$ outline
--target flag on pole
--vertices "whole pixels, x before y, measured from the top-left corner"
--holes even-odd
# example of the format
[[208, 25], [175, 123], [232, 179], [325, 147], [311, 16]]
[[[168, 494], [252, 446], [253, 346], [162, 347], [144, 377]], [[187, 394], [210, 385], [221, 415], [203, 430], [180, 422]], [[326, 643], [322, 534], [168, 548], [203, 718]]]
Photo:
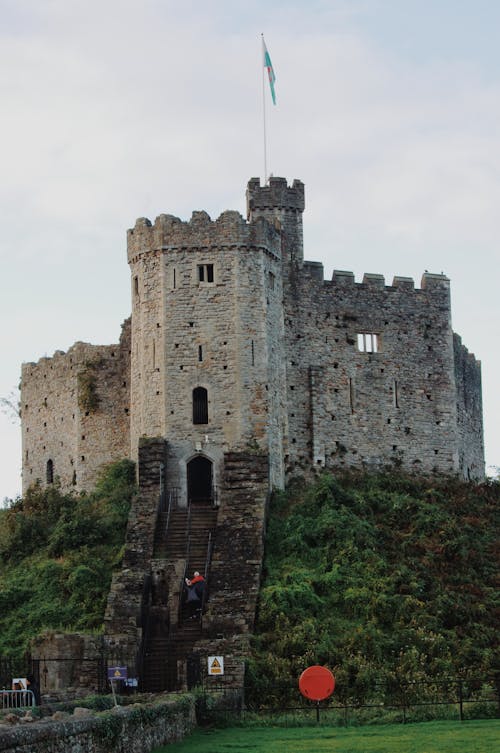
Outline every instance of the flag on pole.
[[274, 86], [276, 78], [270, 57], [263, 37], [262, 36], [263, 50], [263, 60], [264, 68], [267, 70], [273, 104], [276, 105], [276, 99], [275, 88]]

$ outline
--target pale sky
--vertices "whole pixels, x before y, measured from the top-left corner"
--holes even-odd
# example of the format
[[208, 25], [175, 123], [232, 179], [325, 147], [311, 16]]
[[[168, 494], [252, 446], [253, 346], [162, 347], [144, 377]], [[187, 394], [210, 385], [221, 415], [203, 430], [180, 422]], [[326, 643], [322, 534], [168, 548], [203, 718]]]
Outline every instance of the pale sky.
[[[263, 175], [261, 31], [265, 36], [276, 74], [277, 107], [273, 107], [266, 90], [269, 170], [275, 175], [303, 180], [306, 186], [305, 258], [324, 262], [327, 278], [334, 268], [352, 270], [360, 282], [364, 272], [383, 273], [389, 285], [394, 275], [413, 276], [418, 287], [425, 269], [451, 277], [453, 326], [482, 364], [487, 466], [500, 466], [500, 399], [495, 381], [500, 366], [498, 264], [500, 257], [500, 3], [496, 0], [257, 0], [182, 0], [0, 0], [0, 195], [1, 327], [0, 396], [7, 396], [19, 382], [21, 364], [69, 348], [76, 339], [99, 344], [117, 342], [121, 323], [130, 313], [125, 233], [139, 215], [153, 219], [164, 211], [188, 220], [194, 209], [206, 209], [214, 219], [227, 208], [244, 212], [247, 179]], [[0, 500], [19, 494], [21, 454], [20, 429], [0, 413]]]

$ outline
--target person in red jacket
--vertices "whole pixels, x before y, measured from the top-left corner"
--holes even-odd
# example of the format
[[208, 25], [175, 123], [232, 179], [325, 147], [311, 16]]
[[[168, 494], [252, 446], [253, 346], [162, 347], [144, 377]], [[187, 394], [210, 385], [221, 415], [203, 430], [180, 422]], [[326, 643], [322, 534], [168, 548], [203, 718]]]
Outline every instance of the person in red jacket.
[[188, 589], [187, 598], [187, 602], [189, 609], [189, 619], [194, 618], [201, 614], [203, 594], [205, 583], [205, 578], [197, 571], [195, 571], [192, 579], [185, 578], [185, 582]]

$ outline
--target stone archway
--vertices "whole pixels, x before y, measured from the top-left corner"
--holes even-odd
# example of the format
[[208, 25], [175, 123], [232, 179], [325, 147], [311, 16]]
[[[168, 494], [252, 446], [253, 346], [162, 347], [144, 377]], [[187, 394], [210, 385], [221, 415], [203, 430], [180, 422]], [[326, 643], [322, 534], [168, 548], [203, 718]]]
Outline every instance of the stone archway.
[[214, 494], [213, 487], [213, 464], [209, 459], [202, 455], [197, 455], [187, 463], [187, 480], [188, 502], [202, 503], [200, 502], [212, 503]]

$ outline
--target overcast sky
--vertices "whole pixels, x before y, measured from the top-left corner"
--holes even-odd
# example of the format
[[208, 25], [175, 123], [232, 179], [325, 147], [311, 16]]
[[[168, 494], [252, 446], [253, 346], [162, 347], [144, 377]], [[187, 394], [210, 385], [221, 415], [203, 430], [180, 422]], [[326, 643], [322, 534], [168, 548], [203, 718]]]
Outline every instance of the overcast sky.
[[[384, 273], [388, 285], [394, 275], [413, 276], [418, 287], [424, 269], [451, 277], [453, 326], [482, 364], [487, 465], [500, 466], [500, 401], [496, 381], [499, 369], [500, 151], [500, 3], [496, 0], [253, 0], [196, 0], [0, 0], [0, 184], [1, 326], [0, 396], [7, 396], [18, 383], [21, 364], [67, 348], [77, 339], [102, 345], [118, 341], [121, 322], [131, 313], [125, 232], [140, 215], [153, 219], [164, 211], [188, 220], [193, 209], [206, 209], [214, 219], [227, 208], [245, 212], [244, 192], [248, 178], [263, 175], [261, 31], [265, 36], [276, 74], [277, 107], [272, 106], [267, 92], [269, 170], [275, 175], [302, 179], [306, 186], [305, 255], [324, 264], [327, 278], [334, 268], [352, 270], [359, 282], [364, 272]], [[0, 414], [0, 500], [20, 492], [21, 429]]]

